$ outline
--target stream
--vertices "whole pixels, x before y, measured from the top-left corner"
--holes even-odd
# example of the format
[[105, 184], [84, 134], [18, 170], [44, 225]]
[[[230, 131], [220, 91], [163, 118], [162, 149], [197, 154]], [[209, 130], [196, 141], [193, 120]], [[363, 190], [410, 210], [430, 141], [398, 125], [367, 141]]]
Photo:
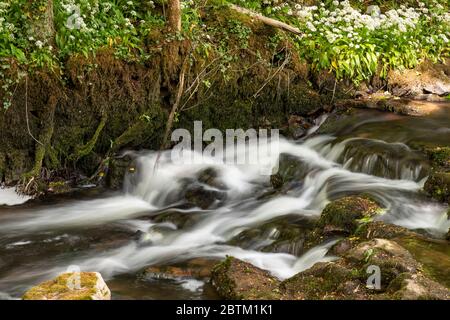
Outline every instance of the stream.
[[[141, 272], [145, 267], [180, 263], [195, 258], [220, 259], [231, 255], [268, 271], [281, 279], [288, 278], [320, 261], [329, 261], [336, 258], [326, 254], [334, 242], [324, 243], [307, 251], [297, 250], [295, 244], [270, 252], [262, 250], [277, 240], [277, 224], [267, 227], [268, 223], [275, 221], [302, 226], [318, 218], [322, 210], [330, 201], [346, 195], [366, 193], [374, 198], [386, 209], [379, 219], [411, 229], [417, 229], [431, 237], [440, 238], [447, 232], [450, 222], [446, 217], [447, 207], [426, 197], [421, 190], [430, 170], [430, 166], [424, 155], [412, 149], [416, 144], [450, 146], [450, 104], [444, 103], [438, 111], [426, 117], [410, 117], [370, 110], [356, 110], [330, 126], [317, 124], [306, 137], [296, 141], [280, 139], [278, 151], [267, 155], [269, 161], [279, 159], [281, 175], [287, 178], [280, 190], [274, 191], [269, 176], [260, 175], [258, 165], [230, 165], [207, 159], [202, 163], [180, 165], [171, 161], [170, 150], [160, 153], [149, 151], [134, 152], [135, 162], [125, 178], [123, 192], [93, 189], [83, 189], [70, 195], [52, 196], [42, 200], [23, 201], [9, 189], [0, 189], [0, 299], [18, 299], [30, 287], [68, 270], [97, 271], [101, 273], [112, 292], [113, 299], [213, 299], [218, 298], [208, 282], [201, 279], [144, 277]], [[202, 190], [213, 200], [205, 209], [187, 205], [185, 199], [186, 190]], [[245, 231], [256, 230], [265, 224], [264, 231], [254, 232], [255, 238], [241, 236]]]

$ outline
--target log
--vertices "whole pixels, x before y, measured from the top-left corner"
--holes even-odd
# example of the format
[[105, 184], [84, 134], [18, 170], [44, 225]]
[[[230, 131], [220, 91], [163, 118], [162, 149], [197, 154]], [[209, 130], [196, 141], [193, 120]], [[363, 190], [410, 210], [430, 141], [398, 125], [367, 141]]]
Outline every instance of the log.
[[299, 35], [303, 33], [297, 28], [282, 22], [275, 19], [269, 18], [248, 9], [237, 6], [237, 5], [232, 4], [231, 3], [230, 8], [238, 12], [252, 17], [260, 21], [265, 24], [293, 33]]

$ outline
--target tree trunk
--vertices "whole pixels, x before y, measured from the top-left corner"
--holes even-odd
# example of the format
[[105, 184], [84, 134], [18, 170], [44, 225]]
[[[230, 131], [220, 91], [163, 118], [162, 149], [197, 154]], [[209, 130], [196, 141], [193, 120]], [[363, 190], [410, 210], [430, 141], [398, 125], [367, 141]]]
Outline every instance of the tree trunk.
[[52, 45], [54, 42], [55, 32], [54, 21], [53, 4], [53, 0], [46, 0], [47, 4], [45, 10], [41, 12], [36, 12], [32, 24], [32, 28], [34, 36], [36, 39], [48, 45]]
[[169, 30], [170, 32], [175, 33], [181, 32], [181, 11], [180, 0], [169, 0], [168, 3], [168, 13], [167, 11], [168, 18], [167, 16]]

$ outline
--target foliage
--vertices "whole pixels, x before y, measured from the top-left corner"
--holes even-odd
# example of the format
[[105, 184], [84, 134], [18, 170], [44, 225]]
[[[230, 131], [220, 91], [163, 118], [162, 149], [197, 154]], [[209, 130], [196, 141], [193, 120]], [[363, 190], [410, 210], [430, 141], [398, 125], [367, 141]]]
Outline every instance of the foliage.
[[354, 6], [348, 1], [324, 1], [312, 6], [302, 5], [294, 1], [267, 0], [259, 1], [250, 1], [238, 0], [234, 2], [299, 27], [305, 33], [295, 39], [298, 50], [306, 60], [313, 64], [313, 68], [320, 70], [327, 69], [335, 72], [338, 79], [345, 78], [350, 78], [357, 82], [367, 79], [379, 71], [382, 77], [386, 76], [389, 69], [412, 68], [425, 58], [435, 61], [450, 54], [450, 15], [448, 11], [448, 2], [431, 0], [423, 2], [416, 2], [416, 7], [390, 2], [372, 1], [383, 4], [384, 12], [377, 5], [366, 6], [356, 1]]
[[[21, 74], [20, 69], [27, 71], [44, 67], [64, 71], [64, 64], [69, 56], [81, 54], [87, 57], [95, 55], [96, 51], [106, 47], [113, 51], [117, 57], [128, 61], [143, 62], [150, 59], [152, 50], [157, 50], [165, 40], [190, 39], [197, 53], [206, 58], [213, 52], [223, 57], [221, 70], [226, 70], [227, 61], [237, 57], [231, 52], [231, 47], [247, 48], [252, 30], [248, 24], [233, 16], [218, 27], [205, 24], [203, 13], [206, 7], [222, 10], [225, 0], [182, 0], [182, 33], [174, 36], [161, 32], [165, 25], [164, 10], [166, 0], [143, 1], [131, 0], [54, 0], [54, 15], [55, 39], [47, 40], [41, 39], [34, 34], [33, 26], [46, 7], [48, 0], [12, 0], [0, 2], [0, 91], [5, 94], [4, 108], [8, 108], [12, 96]], [[420, 2], [414, 0], [396, 1], [371, 1], [370, 4], [379, 4], [381, 8], [358, 1], [306, 1], [318, 5], [302, 5], [305, 1], [283, 0], [228, 0], [234, 3], [295, 26], [304, 32], [303, 36], [283, 35], [284, 40], [288, 36], [298, 53], [317, 70], [331, 70], [340, 78], [350, 78], [357, 82], [367, 79], [377, 73], [384, 77], [390, 68], [412, 68], [426, 58], [436, 61], [445, 56], [449, 56], [450, 20], [448, 1], [425, 0]], [[266, 46], [275, 50], [281, 37], [278, 32]]]

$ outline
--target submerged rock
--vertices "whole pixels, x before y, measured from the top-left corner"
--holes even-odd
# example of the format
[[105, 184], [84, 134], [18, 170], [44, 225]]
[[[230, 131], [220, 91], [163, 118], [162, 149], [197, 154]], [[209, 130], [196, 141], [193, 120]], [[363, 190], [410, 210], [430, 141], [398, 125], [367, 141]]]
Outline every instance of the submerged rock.
[[200, 185], [193, 185], [188, 188], [185, 193], [185, 200], [190, 204], [194, 206], [198, 207], [202, 209], [207, 209], [215, 204], [220, 202], [226, 199], [226, 193], [218, 190]]
[[381, 207], [376, 203], [368, 198], [357, 196], [349, 196], [334, 201], [328, 204], [322, 212], [321, 216], [318, 222], [318, 226], [322, 229], [322, 234], [344, 234], [348, 235], [355, 232], [359, 225], [359, 220], [364, 219], [369, 219], [382, 212]]
[[44, 282], [28, 290], [23, 296], [23, 300], [111, 300], [111, 293], [99, 272], [80, 272], [78, 273], [65, 273], [52, 280]]
[[142, 275], [144, 278], [159, 279], [170, 279], [168, 280], [178, 279], [193, 278], [200, 279], [209, 278], [211, 275], [211, 269], [219, 262], [217, 259], [195, 258], [184, 262], [171, 265], [156, 266], [152, 266], [148, 267], [143, 271]]
[[308, 232], [313, 229], [313, 221], [293, 215], [292, 216], [287, 216], [273, 219], [263, 224], [243, 231], [231, 239], [228, 244], [241, 247], [246, 249], [257, 250], [267, 252], [287, 253], [299, 256], [304, 252], [304, 247]]
[[198, 207], [202, 209], [207, 209], [226, 200], [227, 195], [226, 191], [227, 187], [220, 179], [218, 172], [212, 168], [207, 168], [207, 169], [200, 171], [195, 179], [191, 179], [186, 181], [184, 196], [185, 201], [190, 205]]

